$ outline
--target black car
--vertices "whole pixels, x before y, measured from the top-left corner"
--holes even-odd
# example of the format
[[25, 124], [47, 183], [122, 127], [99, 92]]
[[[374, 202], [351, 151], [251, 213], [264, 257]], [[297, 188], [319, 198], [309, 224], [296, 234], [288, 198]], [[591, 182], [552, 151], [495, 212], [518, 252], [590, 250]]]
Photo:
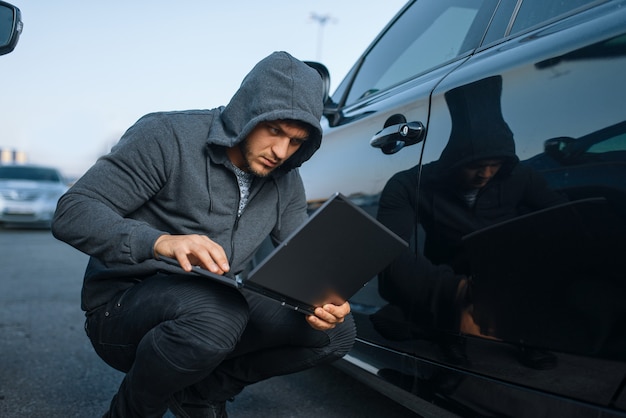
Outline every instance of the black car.
[[[423, 262], [431, 270], [418, 268], [403, 283], [390, 278], [401, 266], [389, 266], [350, 300], [359, 331], [355, 348], [336, 365], [423, 416], [529, 416], [607, 417], [626, 416], [626, 84], [626, 0], [420, 0], [408, 2], [367, 49], [327, 101], [325, 109], [323, 146], [301, 170], [310, 203], [318, 204], [336, 191], [348, 196], [381, 221], [398, 219], [383, 214], [395, 204], [389, 195], [399, 176], [405, 178], [405, 188], [392, 197], [407, 196], [411, 250], [405, 259]], [[490, 213], [490, 206], [514, 199], [505, 187], [481, 209], [485, 217], [446, 231], [441, 225], [458, 215], [436, 201], [453, 189], [432, 189], [467, 159], [468, 151], [499, 164], [503, 173], [524, 172], [527, 188], [542, 188], [560, 199], [544, 199], [545, 207], [518, 204], [506, 213]], [[508, 138], [514, 146], [505, 160], [492, 150]], [[456, 295], [441, 285], [452, 276], [460, 280]], [[470, 209], [483, 192], [475, 187], [476, 193], [460, 198]], [[448, 257], [432, 249], [447, 246], [457, 252]], [[450, 156], [452, 146], [466, 149]], [[450, 170], [442, 169], [445, 156]], [[458, 243], [448, 239], [457, 233]]]

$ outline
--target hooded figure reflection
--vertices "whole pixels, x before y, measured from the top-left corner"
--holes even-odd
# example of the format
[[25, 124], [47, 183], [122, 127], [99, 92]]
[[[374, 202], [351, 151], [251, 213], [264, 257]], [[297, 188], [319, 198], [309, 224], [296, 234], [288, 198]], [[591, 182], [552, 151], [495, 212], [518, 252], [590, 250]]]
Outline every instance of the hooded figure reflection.
[[[462, 237], [479, 229], [537, 210], [566, 202], [566, 197], [548, 188], [546, 181], [533, 170], [519, 163], [512, 132], [502, 116], [500, 101], [502, 86], [501, 76], [484, 79], [449, 91], [444, 95], [451, 113], [452, 127], [449, 141], [438, 160], [423, 166], [420, 172], [419, 166], [395, 174], [386, 185], [381, 195], [378, 218], [384, 224], [411, 244], [411, 249], [386, 269], [379, 277], [381, 295], [406, 317], [412, 325], [414, 335], [423, 334], [438, 341], [445, 359], [456, 363], [465, 363], [465, 354], [457, 344], [462, 340], [449, 336], [459, 332], [487, 337], [494, 335], [495, 319], [472, 311], [469, 289], [469, 267], [462, 252]], [[373, 318], [374, 323], [385, 315], [384, 311]], [[419, 196], [417, 200], [418, 179], [420, 175]], [[387, 314], [393, 308], [387, 307]]]

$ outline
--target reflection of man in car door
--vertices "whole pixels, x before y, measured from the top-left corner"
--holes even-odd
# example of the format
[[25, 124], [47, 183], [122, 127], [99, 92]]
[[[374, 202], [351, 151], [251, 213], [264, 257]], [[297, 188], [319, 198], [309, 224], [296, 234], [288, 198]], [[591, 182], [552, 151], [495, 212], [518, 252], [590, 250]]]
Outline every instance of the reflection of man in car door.
[[[500, 108], [500, 98], [502, 82], [500, 77], [491, 77], [450, 91], [445, 94], [452, 118], [452, 129], [450, 139], [438, 160], [423, 167], [420, 187], [419, 206], [420, 222], [426, 230], [425, 255], [435, 263], [454, 263], [459, 255], [462, 236], [485, 227], [529, 212], [565, 202], [565, 197], [548, 188], [546, 182], [542, 176], [520, 163], [515, 151], [515, 145], [512, 133], [502, 116]], [[398, 182], [405, 176], [413, 176], [410, 172], [397, 174]]]
[[[462, 236], [493, 224], [516, 217], [528, 212], [565, 202], [565, 197], [549, 189], [541, 176], [518, 162], [512, 133], [501, 114], [500, 101], [502, 82], [500, 77], [492, 77], [449, 91], [445, 96], [452, 116], [452, 129], [450, 139], [438, 160], [422, 167], [419, 189], [419, 200], [417, 197], [419, 166], [398, 173], [391, 178], [382, 193], [378, 218], [385, 224], [405, 239], [413, 235], [418, 223], [425, 230], [424, 254], [438, 269], [449, 264], [457, 275], [471, 275], [463, 258]], [[404, 270], [401, 281], [412, 275], [411, 280], [428, 283], [426, 293], [428, 310], [436, 306], [438, 322], [431, 324], [437, 328], [456, 329], [474, 325], [470, 317], [458, 314], [458, 299], [463, 295], [467, 280], [448, 274], [448, 286], [428, 276], [429, 271], [414, 269], [413, 275], [406, 274], [406, 268], [396, 264], [404, 262], [400, 259], [381, 276], [381, 293], [391, 301], [395, 300], [393, 289], [400, 278], [395, 273]]]

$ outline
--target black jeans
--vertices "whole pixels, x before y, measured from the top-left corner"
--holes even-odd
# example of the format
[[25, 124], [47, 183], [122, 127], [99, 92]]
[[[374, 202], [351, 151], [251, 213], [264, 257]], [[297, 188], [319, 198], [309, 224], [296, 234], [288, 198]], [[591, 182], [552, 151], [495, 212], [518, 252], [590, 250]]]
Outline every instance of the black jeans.
[[261, 296], [240, 292], [209, 280], [186, 275], [161, 275], [147, 278], [119, 294], [106, 305], [87, 314], [86, 330], [97, 353], [107, 364], [127, 374], [111, 404], [110, 417], [162, 417], [167, 409], [167, 401], [174, 393], [193, 387], [193, 392], [212, 401], [227, 400], [242, 391], [245, 386], [271, 377], [301, 371], [317, 365], [331, 362], [345, 355], [352, 346], [356, 333], [353, 318], [349, 315], [343, 323], [328, 331], [317, 331], [310, 327], [302, 314], [291, 310]]

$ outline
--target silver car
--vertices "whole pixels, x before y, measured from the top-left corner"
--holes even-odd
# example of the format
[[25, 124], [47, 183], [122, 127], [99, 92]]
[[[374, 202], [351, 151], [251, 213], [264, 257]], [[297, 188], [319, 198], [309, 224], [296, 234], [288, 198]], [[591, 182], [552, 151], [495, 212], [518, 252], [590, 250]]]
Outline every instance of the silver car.
[[59, 198], [68, 188], [58, 170], [54, 168], [30, 165], [0, 165], [0, 223], [49, 226]]

